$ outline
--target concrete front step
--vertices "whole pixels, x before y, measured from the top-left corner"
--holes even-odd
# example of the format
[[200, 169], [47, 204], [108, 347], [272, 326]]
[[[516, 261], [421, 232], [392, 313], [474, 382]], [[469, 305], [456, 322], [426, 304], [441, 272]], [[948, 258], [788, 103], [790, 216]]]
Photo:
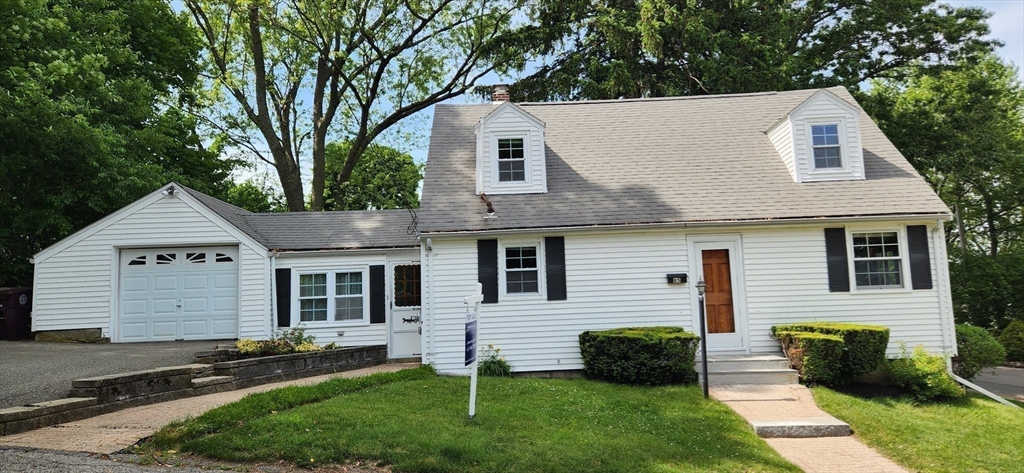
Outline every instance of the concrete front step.
[[788, 421], [749, 421], [759, 438], [809, 438], [832, 437], [846, 437], [851, 435], [850, 425], [831, 417], [818, 419], [808, 419]]
[[[710, 385], [736, 385], [740, 384], [751, 385], [777, 385], [798, 384], [798, 375], [796, 371], [791, 369], [758, 369], [731, 371], [709, 371], [708, 376]], [[697, 377], [702, 378], [700, 372]]]
[[[797, 372], [789, 368], [788, 360], [783, 356], [771, 354], [761, 355], [708, 355], [708, 370], [709, 384], [718, 385], [741, 384], [798, 384]], [[698, 357], [695, 369], [700, 373], [703, 365]]]

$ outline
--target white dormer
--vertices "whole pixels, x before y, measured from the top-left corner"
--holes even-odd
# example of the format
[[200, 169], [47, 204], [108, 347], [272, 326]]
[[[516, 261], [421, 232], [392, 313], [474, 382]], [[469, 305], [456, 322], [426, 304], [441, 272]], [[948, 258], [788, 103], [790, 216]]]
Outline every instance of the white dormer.
[[827, 90], [818, 90], [767, 131], [768, 136], [796, 182], [809, 182], [865, 179], [862, 145], [859, 124], [860, 112], [858, 108]]
[[547, 193], [544, 136], [545, 124], [512, 102], [504, 102], [481, 120], [475, 127], [477, 139], [476, 159], [476, 192], [492, 195], [508, 194]]

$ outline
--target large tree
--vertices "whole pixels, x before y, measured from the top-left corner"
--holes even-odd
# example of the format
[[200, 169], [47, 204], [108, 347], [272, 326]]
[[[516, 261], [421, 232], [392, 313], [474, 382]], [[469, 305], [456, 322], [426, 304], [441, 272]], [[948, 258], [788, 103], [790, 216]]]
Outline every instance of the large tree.
[[948, 230], [953, 286], [958, 319], [982, 326], [1005, 326], [1011, 318], [1024, 316], [1024, 295], [1017, 289], [1024, 280], [1024, 191], [1024, 89], [1015, 70], [991, 54], [974, 61], [960, 61], [954, 68], [928, 75], [919, 69], [908, 74], [905, 80], [876, 81], [861, 102], [886, 134], [954, 211], [955, 217]]
[[236, 145], [276, 168], [290, 211], [305, 210], [302, 170], [305, 163], [311, 163], [309, 210], [323, 210], [326, 178], [325, 159], [326, 144], [333, 139], [346, 139], [350, 144], [345, 161], [335, 179], [340, 183], [347, 181], [369, 144], [400, 121], [438, 102], [466, 93], [480, 77], [493, 70], [523, 65], [527, 43], [513, 25], [524, 0], [364, 0], [354, 1], [320, 0], [275, 0], [225, 1], [189, 0], [184, 1], [204, 41], [212, 94], [221, 107], [207, 117], [210, 125], [227, 134]]
[[228, 187], [233, 162], [218, 160], [218, 153], [204, 148], [195, 131], [195, 118], [184, 110], [190, 105], [190, 90], [196, 79], [199, 42], [187, 19], [174, 14], [163, 0], [0, 0], [0, 113], [0, 285], [31, 285], [32, 266], [27, 259], [34, 253], [171, 180], [217, 195]]
[[901, 73], [903, 66], [920, 61], [939, 63], [990, 48], [990, 42], [981, 39], [988, 31], [985, 12], [977, 8], [954, 8], [922, 0], [760, 0], [540, 0], [533, 13], [547, 37], [546, 63], [531, 75], [515, 83], [511, 90], [514, 100], [560, 100], [603, 99], [735, 93], [841, 85], [852, 87], [866, 80]]
[[385, 145], [371, 144], [361, 156], [347, 181], [342, 181], [339, 177], [349, 154], [351, 143], [346, 141], [327, 144], [326, 155], [327, 179], [325, 189], [324, 210], [410, 209], [419, 208], [418, 188], [422, 177], [422, 166], [415, 163], [411, 155]]

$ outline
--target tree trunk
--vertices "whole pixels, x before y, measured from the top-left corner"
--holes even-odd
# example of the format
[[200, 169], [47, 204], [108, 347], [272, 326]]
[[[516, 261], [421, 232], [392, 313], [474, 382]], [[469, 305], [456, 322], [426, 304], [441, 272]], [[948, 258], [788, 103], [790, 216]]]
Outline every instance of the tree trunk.
[[954, 209], [956, 221], [959, 246], [962, 252], [966, 255], [967, 247], [967, 242], [964, 228], [964, 224], [959, 199], [954, 204]]
[[984, 196], [984, 201], [986, 216], [987, 231], [990, 242], [990, 255], [994, 258], [998, 252], [998, 232], [996, 226], [996, 213], [992, 199], [990, 196]]

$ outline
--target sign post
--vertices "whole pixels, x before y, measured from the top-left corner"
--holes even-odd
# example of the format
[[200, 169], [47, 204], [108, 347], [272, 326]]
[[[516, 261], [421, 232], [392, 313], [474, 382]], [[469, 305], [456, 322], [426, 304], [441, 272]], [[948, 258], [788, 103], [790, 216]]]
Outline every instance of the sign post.
[[465, 303], [467, 306], [466, 312], [465, 333], [465, 366], [469, 367], [471, 380], [470, 388], [469, 411], [469, 418], [475, 417], [476, 403], [476, 396], [478, 372], [477, 347], [478, 323], [481, 303], [483, 299], [482, 290], [482, 284], [478, 283], [475, 294], [464, 298]]

